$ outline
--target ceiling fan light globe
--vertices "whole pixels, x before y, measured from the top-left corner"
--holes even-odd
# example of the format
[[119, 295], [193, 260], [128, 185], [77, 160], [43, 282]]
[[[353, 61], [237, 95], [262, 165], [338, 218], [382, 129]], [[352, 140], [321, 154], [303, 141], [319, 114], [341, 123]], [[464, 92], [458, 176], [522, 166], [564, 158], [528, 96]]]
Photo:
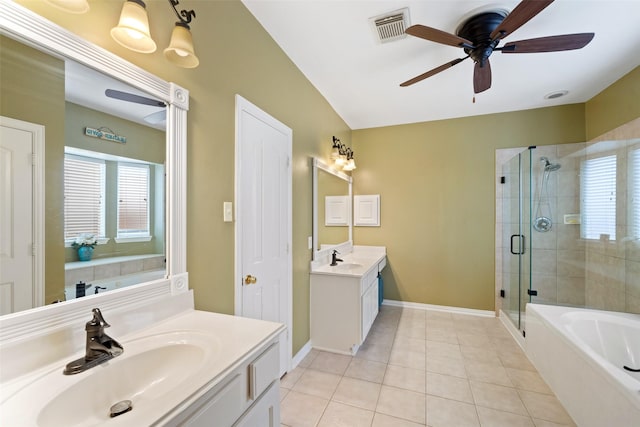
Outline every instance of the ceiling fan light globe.
[[151, 37], [149, 29], [148, 16], [143, 2], [139, 2], [131, 0], [127, 0], [123, 6], [118, 26], [112, 28], [111, 33], [112, 38], [122, 46], [134, 51], [142, 53], [153, 53], [156, 49], [156, 44]]
[[188, 68], [196, 68], [199, 64], [199, 60], [195, 54], [192, 35], [188, 26], [177, 23], [173, 30], [169, 47], [164, 50], [165, 57], [171, 62], [181, 67]]

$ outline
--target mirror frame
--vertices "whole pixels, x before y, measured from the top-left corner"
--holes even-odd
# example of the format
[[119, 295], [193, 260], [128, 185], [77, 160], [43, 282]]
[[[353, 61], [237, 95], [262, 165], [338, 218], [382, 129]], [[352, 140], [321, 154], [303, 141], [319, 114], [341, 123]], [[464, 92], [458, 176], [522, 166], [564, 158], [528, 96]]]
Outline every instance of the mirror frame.
[[[351, 202], [353, 198], [352, 191], [352, 177], [341, 171], [337, 171], [321, 160], [316, 158], [312, 158], [312, 164], [313, 174], [312, 178], [313, 182], [313, 228], [312, 241], [313, 245], [312, 250], [313, 260], [316, 261], [324, 257], [330, 249], [323, 249], [325, 250], [316, 249], [320, 243], [318, 240], [318, 204], [318, 170], [322, 170], [338, 178], [345, 180], [348, 184], [348, 195]], [[352, 244], [353, 240], [353, 224], [352, 213], [351, 211], [349, 216], [348, 237], [348, 241], [339, 243], [334, 246], [346, 244]]]
[[[186, 141], [187, 111], [189, 107], [189, 94], [187, 90], [173, 83], [165, 81], [137, 66], [49, 21], [45, 18], [9, 0], [0, 0], [0, 34], [4, 35], [57, 57], [71, 59], [131, 85], [167, 102], [166, 151], [166, 213], [165, 217], [166, 237], [166, 278], [58, 304], [47, 305], [7, 315], [0, 317], [0, 343], [27, 333], [44, 333], [43, 328], [54, 328], [86, 318], [92, 307], [99, 306], [103, 309], [133, 309], [157, 300], [188, 292], [188, 274], [186, 268]], [[47, 318], [46, 325], [41, 322]]]

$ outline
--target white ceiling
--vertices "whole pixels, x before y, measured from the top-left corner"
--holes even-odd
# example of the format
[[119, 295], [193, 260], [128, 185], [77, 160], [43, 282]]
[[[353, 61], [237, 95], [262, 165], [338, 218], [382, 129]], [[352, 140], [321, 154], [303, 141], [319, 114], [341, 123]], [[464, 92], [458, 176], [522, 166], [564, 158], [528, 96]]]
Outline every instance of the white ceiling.
[[[65, 99], [70, 102], [105, 113], [144, 125], [162, 130], [166, 127], [166, 117], [162, 112], [166, 109], [110, 98], [105, 95], [105, 89], [111, 89], [151, 98], [151, 96], [123, 82], [110, 77], [100, 72], [70, 60], [65, 60]], [[160, 121], [154, 120], [154, 114], [161, 114]], [[100, 123], [95, 123], [92, 127], [99, 127]]]
[[[490, 89], [473, 97], [473, 62], [469, 60], [412, 86], [401, 88], [400, 83], [454, 59], [466, 56], [462, 49], [408, 36], [396, 42], [379, 44], [368, 19], [408, 6], [410, 15], [410, 25], [419, 24], [454, 33], [461, 20], [473, 11], [500, 8], [511, 10], [518, 4], [518, 0], [498, 2], [482, 1], [389, 0], [385, 1], [351, 0], [241, 0], [290, 58], [352, 129], [359, 129], [436, 120], [585, 102], [640, 64], [640, 0], [557, 0], [526, 24], [506, 38], [505, 42], [555, 35], [588, 32], [595, 32], [594, 40], [583, 49], [563, 52], [506, 55], [496, 52], [490, 58], [494, 82]], [[562, 90], [570, 91], [568, 95], [552, 100], [543, 99], [546, 94]]]

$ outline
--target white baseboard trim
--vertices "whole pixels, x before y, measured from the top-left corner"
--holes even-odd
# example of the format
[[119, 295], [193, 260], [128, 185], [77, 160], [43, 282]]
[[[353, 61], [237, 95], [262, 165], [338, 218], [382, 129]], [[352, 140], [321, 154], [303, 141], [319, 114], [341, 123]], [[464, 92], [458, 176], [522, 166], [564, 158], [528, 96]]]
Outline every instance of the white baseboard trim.
[[401, 301], [384, 299], [382, 303], [384, 305], [423, 310], [429, 310], [446, 312], [458, 314], [472, 315], [486, 317], [496, 317], [494, 311], [473, 309], [458, 307], [436, 305]]
[[292, 359], [291, 366], [292, 370], [296, 368], [299, 364], [310, 352], [312, 350], [311, 341], [308, 341], [295, 355]]
[[515, 326], [509, 317], [505, 312], [501, 310], [499, 318], [507, 330], [517, 343], [521, 347], [524, 352], [525, 350], [525, 339], [521, 332]]

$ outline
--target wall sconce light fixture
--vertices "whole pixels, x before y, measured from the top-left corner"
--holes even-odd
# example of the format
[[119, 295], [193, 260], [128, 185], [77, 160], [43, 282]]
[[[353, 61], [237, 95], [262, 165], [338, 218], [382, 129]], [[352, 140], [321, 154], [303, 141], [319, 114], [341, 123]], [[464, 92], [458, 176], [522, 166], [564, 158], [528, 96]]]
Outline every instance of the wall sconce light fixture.
[[[149, 32], [148, 17], [145, 3], [141, 0], [126, 0], [123, 6], [119, 24], [110, 31], [114, 40], [123, 46], [134, 51], [144, 53], [150, 53], [156, 51], [156, 45]], [[199, 60], [195, 54], [192, 36], [189, 25], [196, 15], [194, 10], [184, 10], [178, 11], [179, 0], [168, 0], [178, 19], [173, 30], [169, 47], [164, 50], [165, 57], [174, 64], [185, 68], [193, 68], [199, 66]]]
[[[120, 45], [136, 52], [145, 53], [155, 52], [157, 48], [156, 44], [150, 34], [149, 25], [149, 20], [144, 0], [126, 0], [123, 5], [118, 25], [111, 30], [111, 36]], [[199, 66], [199, 60], [195, 54], [193, 40], [189, 25], [196, 14], [194, 10], [184, 10], [178, 11], [179, 0], [168, 0], [178, 19], [173, 30], [169, 47], [164, 50], [165, 57], [174, 64], [185, 68], [193, 68]], [[85, 13], [90, 9], [87, 0], [44, 0], [53, 6], [70, 13]]]
[[357, 168], [354, 159], [354, 152], [348, 147], [341, 143], [339, 139], [333, 136], [333, 145], [331, 154], [331, 158], [333, 161], [335, 166], [345, 171], [351, 171]]
[[111, 29], [111, 37], [118, 43], [124, 47], [136, 52], [145, 53], [153, 53], [156, 49], [156, 44], [150, 34], [148, 17], [145, 3], [141, 0], [126, 0], [123, 6], [118, 25]]

